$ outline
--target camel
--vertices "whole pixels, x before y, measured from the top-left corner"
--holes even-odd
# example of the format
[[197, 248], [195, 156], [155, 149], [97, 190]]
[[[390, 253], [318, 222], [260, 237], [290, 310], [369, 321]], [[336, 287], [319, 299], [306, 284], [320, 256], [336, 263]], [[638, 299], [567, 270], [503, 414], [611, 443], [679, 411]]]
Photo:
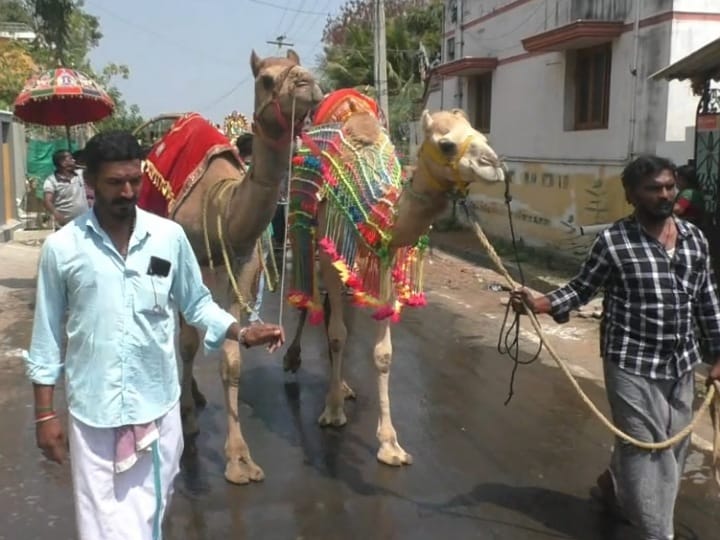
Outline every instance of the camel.
[[[399, 163], [393, 153], [384, 160], [385, 169], [381, 171], [376, 157], [368, 158], [367, 149], [387, 147], [389, 141], [374, 108], [362, 107], [362, 100], [352, 99], [339, 109], [344, 114], [330, 115], [329, 121], [339, 121], [345, 144], [323, 144], [322, 125], [316, 128], [317, 140], [313, 140], [313, 127], [307, 132], [305, 158], [293, 158], [299, 172], [292, 177], [290, 233], [293, 250], [293, 265], [312, 267], [314, 278], [294, 269], [296, 287], [315, 292], [315, 297], [291, 290], [288, 299], [301, 310], [297, 330], [284, 359], [285, 370], [296, 372], [301, 364], [301, 336], [308, 315], [317, 322], [322, 319], [317, 280], [321, 279], [327, 291], [324, 314], [330, 355], [330, 380], [323, 411], [318, 420], [320, 425], [340, 427], [347, 423], [343, 400], [356, 396], [342, 377], [343, 354], [348, 336], [343, 311], [344, 286], [354, 291], [356, 303], [376, 306], [377, 328], [373, 357], [377, 370], [380, 411], [376, 436], [379, 442], [378, 460], [386, 465], [399, 466], [412, 463], [412, 456], [401, 447], [391, 417], [389, 393], [389, 378], [392, 359], [391, 322], [398, 319], [401, 305], [421, 305], [421, 261], [431, 224], [446, 208], [451, 197], [466, 195], [470, 185], [477, 182], [500, 182], [506, 176], [500, 161], [484, 135], [474, 129], [463, 112], [457, 109], [422, 114], [424, 140], [418, 154], [417, 167], [407, 183], [387, 182], [388, 177], [399, 176]], [[361, 219], [358, 225], [357, 210], [350, 210], [355, 227], [338, 218], [338, 201], [354, 199], [338, 193], [334, 186], [342, 172], [338, 169], [358, 168], [363, 159], [373, 173], [363, 178], [366, 191], [375, 191], [375, 202], [386, 210], [367, 212], [373, 222]], [[367, 249], [371, 236], [384, 228], [388, 232], [383, 239], [378, 239], [374, 249]], [[317, 176], [308, 175], [305, 166], [321, 171]], [[319, 187], [317, 194], [307, 190], [312, 181]], [[309, 254], [318, 254], [318, 266], [313, 265]], [[379, 254], [380, 264], [372, 263], [373, 251]], [[318, 225], [309, 232], [305, 230], [314, 219]], [[348, 243], [347, 235], [364, 235]], [[376, 281], [374, 291], [367, 279]], [[339, 212], [348, 214], [349, 205]], [[324, 234], [326, 239], [312, 242]], [[319, 201], [313, 207], [312, 196]], [[303, 223], [303, 215], [311, 217]], [[328, 157], [321, 166], [322, 156]]]
[[[250, 61], [255, 84], [254, 140], [252, 150], [252, 166], [247, 174], [233, 153], [221, 153], [211, 158], [207, 167], [187, 195], [171, 212], [171, 217], [184, 228], [214, 298], [239, 320], [246, 315], [253, 292], [257, 264], [256, 242], [267, 227], [275, 211], [281, 184], [287, 170], [294, 137], [308, 113], [322, 99], [322, 92], [309, 71], [301, 67], [298, 55], [290, 49], [286, 58], [260, 58], [253, 50]], [[234, 485], [263, 480], [264, 472], [253, 460], [241, 430], [238, 412], [238, 390], [242, 361], [238, 343], [225, 341], [222, 347], [221, 373], [227, 416], [226, 459], [225, 478]], [[196, 405], [205, 401], [197, 389], [193, 377], [193, 362], [200, 343], [200, 336], [194, 328], [180, 321], [180, 354], [183, 366], [181, 386], [181, 407], [184, 434], [189, 437], [197, 433]]]

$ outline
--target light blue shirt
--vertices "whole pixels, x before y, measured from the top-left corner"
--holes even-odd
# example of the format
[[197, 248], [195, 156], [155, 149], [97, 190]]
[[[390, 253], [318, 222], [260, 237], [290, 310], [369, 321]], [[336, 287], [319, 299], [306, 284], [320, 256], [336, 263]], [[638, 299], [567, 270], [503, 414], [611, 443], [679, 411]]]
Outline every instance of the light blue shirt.
[[[209, 291], [203, 283], [200, 270], [184, 231], [178, 224], [138, 209], [135, 228], [130, 240], [127, 258], [123, 260], [91, 210], [48, 237], [42, 248], [39, 265], [35, 313], [30, 351], [25, 354], [28, 376], [34, 383], [52, 385], [58, 381], [64, 368], [68, 406], [71, 414], [86, 425], [106, 428], [146, 423], [160, 418], [176, 404], [180, 395], [175, 348], [175, 313], [178, 309], [188, 323], [206, 330], [205, 345], [207, 349], [219, 349], [234, 318], [213, 302]], [[151, 255], [170, 262], [169, 274], [165, 277], [148, 274]], [[67, 345], [64, 361], [61, 352], [65, 336]]]

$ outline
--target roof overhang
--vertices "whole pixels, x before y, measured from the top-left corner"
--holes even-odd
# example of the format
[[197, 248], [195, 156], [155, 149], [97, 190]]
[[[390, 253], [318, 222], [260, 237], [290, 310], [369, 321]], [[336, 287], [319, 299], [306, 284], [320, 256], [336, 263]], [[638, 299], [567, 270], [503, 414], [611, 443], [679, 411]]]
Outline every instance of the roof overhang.
[[650, 79], [684, 80], [686, 79], [707, 81], [713, 79], [720, 79], [720, 39], [717, 39], [665, 68], [651, 75]]
[[590, 47], [609, 42], [621, 35], [626, 25], [623, 21], [578, 20], [569, 24], [523, 39], [522, 44], [527, 52], [555, 52]]
[[457, 59], [437, 66], [433, 69], [433, 73], [444, 77], [453, 76], [476, 76], [485, 74], [494, 71], [499, 63], [497, 57], [464, 57], [466, 58]]

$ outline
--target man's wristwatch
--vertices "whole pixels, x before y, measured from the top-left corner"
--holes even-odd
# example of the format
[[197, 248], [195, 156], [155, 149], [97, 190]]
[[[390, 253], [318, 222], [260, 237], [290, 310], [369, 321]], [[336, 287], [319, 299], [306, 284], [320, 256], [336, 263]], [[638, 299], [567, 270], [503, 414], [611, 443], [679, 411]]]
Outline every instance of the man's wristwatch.
[[246, 348], [250, 348], [250, 344], [248, 343], [246, 339], [246, 335], [248, 330], [248, 327], [242, 327], [239, 332], [238, 340], [239, 344], [245, 347]]

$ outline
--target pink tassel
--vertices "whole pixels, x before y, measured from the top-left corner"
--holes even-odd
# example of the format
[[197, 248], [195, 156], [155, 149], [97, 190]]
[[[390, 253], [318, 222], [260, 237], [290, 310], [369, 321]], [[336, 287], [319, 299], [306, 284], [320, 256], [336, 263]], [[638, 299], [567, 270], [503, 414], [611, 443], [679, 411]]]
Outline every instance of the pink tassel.
[[309, 312], [309, 321], [311, 325], [318, 325], [323, 322], [324, 318], [324, 313], [322, 309], [311, 309]]
[[[380, 308], [373, 313], [372, 318], [379, 321], [393, 316], [396, 312], [392, 305], [387, 305]], [[397, 322], [396, 320], [392, 322]]]
[[411, 307], [423, 307], [427, 305], [427, 301], [426, 296], [422, 293], [415, 293], [406, 300], [405, 304]]

